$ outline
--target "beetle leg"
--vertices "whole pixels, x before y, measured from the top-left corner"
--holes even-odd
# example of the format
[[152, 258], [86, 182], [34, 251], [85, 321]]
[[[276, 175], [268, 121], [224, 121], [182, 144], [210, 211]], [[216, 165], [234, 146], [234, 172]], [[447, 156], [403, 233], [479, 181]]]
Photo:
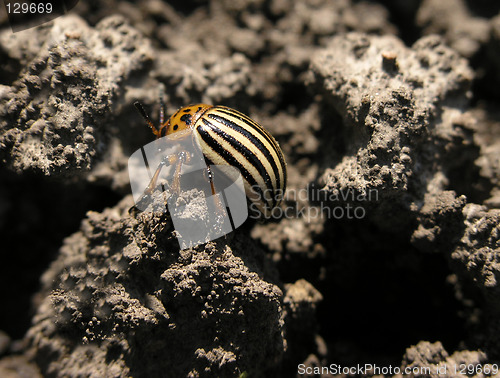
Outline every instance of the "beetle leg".
[[176, 194], [180, 194], [180, 180], [182, 164], [186, 163], [189, 159], [188, 154], [186, 151], [181, 151], [177, 160], [176, 163], [173, 180], [172, 187], [172, 192]]
[[212, 170], [211, 171], [210, 166], [207, 165], [206, 171], [207, 173], [208, 179], [210, 183], [212, 195], [214, 199], [216, 206], [218, 215], [225, 215], [226, 211], [226, 209], [220, 198], [217, 194], [215, 187], [214, 178], [214, 174]]
[[[186, 151], [181, 151], [180, 154], [167, 155], [161, 160], [142, 196], [137, 203], [141, 202], [145, 200], [148, 201], [148, 197], [153, 193], [158, 184], [158, 182], [162, 168], [168, 165], [175, 165], [174, 171], [169, 173], [167, 177], [168, 181], [165, 183], [161, 183], [161, 187], [164, 198], [165, 206], [169, 199], [170, 195], [178, 195], [180, 192], [180, 174], [182, 166], [189, 158]], [[133, 206], [129, 211], [129, 214], [134, 215], [138, 210], [137, 206]], [[173, 181], [171, 185], [168, 183], [173, 175]], [[169, 195], [167, 197], [167, 191], [165, 187], [167, 187]]]
[[170, 166], [171, 165], [177, 162], [178, 162], [178, 156], [176, 155], [169, 155], [162, 159], [156, 170], [144, 192], [146, 196], [147, 195], [151, 194], [154, 190], [155, 186], [156, 187], [159, 175], [163, 167], [167, 165], [167, 162]]

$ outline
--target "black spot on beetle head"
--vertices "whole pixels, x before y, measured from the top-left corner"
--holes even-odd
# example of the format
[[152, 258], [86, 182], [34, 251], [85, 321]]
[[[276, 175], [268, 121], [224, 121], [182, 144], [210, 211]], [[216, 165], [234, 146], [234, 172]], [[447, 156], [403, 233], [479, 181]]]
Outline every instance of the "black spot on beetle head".
[[184, 115], [180, 117], [180, 120], [185, 123], [189, 126], [191, 123], [192, 116], [189, 114], [184, 114]]

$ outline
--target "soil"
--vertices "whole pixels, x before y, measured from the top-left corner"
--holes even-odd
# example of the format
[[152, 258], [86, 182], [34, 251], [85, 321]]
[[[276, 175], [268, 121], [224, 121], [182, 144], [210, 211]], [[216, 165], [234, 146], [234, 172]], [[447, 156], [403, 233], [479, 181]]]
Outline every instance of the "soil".
[[[175, 1], [143, 0], [135, 2], [119, 1], [82, 1], [65, 14], [38, 26], [13, 32], [3, 7], [0, 16], [0, 228], [3, 242], [0, 269], [0, 377], [177, 377], [404, 376], [409, 368], [433, 376], [456, 375], [465, 368], [470, 376], [494, 376], [500, 362], [500, 110], [500, 5], [489, 1], [448, 0], [396, 1], [247, 0]], [[287, 195], [268, 221], [250, 219], [229, 235], [181, 251], [170, 213], [161, 211], [136, 211], [129, 183], [128, 157], [155, 138], [133, 104], [139, 100], [156, 122], [162, 85], [168, 115], [189, 103], [223, 104], [249, 115], [274, 136], [284, 152], [288, 170]], [[191, 221], [209, 219], [194, 208]], [[153, 195], [156, 210], [162, 207], [162, 197]], [[373, 369], [355, 370], [369, 363]]]

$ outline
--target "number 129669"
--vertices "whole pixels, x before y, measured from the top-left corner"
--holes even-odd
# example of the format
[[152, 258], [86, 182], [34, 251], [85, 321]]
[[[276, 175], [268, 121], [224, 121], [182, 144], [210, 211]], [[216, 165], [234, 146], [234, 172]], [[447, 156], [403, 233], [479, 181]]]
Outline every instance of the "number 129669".
[[452, 369], [453, 369], [455, 374], [461, 374], [470, 376], [472, 375], [483, 374], [486, 376], [495, 375], [499, 372], [499, 368], [497, 364], [487, 364], [483, 365], [479, 364], [457, 364], [459, 365], [454, 365]]
[[39, 3], [15, 2], [14, 3], [6, 2], [6, 6], [8, 14], [48, 14], [52, 13], [53, 7], [51, 2], [44, 3]]

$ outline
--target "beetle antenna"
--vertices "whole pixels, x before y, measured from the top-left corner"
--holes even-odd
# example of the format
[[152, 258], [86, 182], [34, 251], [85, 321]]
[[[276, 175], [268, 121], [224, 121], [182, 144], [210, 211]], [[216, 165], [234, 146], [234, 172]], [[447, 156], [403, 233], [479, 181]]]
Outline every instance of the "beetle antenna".
[[141, 103], [139, 101], [135, 101], [137, 102], [134, 102], [134, 105], [141, 115], [145, 120], [148, 125], [156, 136], [159, 136], [159, 132], [149, 117]]
[[160, 113], [159, 120], [160, 128], [162, 127], [164, 123], [165, 107], [164, 97], [165, 95], [165, 87], [162, 82], [161, 84], [160, 82], [159, 91], [159, 97], [160, 109]]

